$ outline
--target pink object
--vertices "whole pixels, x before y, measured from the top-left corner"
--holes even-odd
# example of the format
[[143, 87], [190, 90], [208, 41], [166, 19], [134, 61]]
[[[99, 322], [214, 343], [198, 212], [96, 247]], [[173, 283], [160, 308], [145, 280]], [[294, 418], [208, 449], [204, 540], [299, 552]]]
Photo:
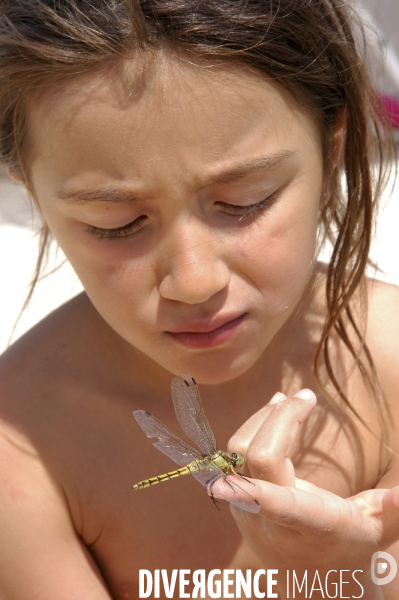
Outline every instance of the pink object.
[[388, 95], [380, 95], [380, 101], [386, 112], [391, 124], [394, 129], [399, 129], [399, 99], [396, 99]]

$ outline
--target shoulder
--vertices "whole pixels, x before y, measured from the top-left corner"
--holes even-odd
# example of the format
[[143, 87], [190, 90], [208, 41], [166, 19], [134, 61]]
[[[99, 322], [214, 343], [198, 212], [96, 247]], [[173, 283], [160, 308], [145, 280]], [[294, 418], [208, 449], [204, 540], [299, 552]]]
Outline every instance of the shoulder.
[[378, 281], [368, 281], [368, 317], [366, 337], [366, 341], [373, 359], [384, 396], [387, 410], [386, 425], [389, 429], [386, 433], [388, 434], [386, 448], [389, 452], [388, 467], [377, 487], [391, 487], [399, 484], [399, 336], [399, 287]]
[[368, 301], [367, 342], [382, 376], [388, 377], [391, 370], [396, 371], [390, 375], [399, 378], [399, 287], [394, 285], [376, 281], [368, 281]]
[[[0, 597], [36, 598], [43, 597], [61, 598], [63, 589], [70, 588], [72, 596], [109, 598], [93, 560], [76, 533], [81, 531], [80, 508], [73, 495], [68, 494], [68, 480], [62, 468], [66, 452], [70, 452], [63, 430], [71, 430], [66, 418], [66, 403], [63, 399], [63, 387], [76, 370], [78, 358], [73, 359], [73, 350], [68, 350], [74, 335], [79, 336], [79, 322], [84, 316], [84, 298], [78, 298], [57, 310], [20, 339], [0, 357], [0, 528], [8, 542], [0, 547], [0, 567], [2, 574], [0, 589]], [[70, 572], [77, 573], [75, 579], [71, 582]], [[63, 368], [67, 375], [60, 378]]]
[[75, 491], [76, 478], [80, 475], [81, 455], [84, 450], [85, 433], [93, 421], [98, 389], [103, 385], [97, 370], [105, 368], [96, 365], [95, 346], [101, 347], [97, 339], [92, 339], [97, 329], [95, 319], [101, 320], [85, 295], [81, 294], [52, 313], [13, 344], [0, 358], [0, 455], [4, 460], [0, 460], [0, 505], [4, 504], [8, 488], [2, 484], [6, 481], [19, 494], [34, 502], [43, 497], [43, 489], [47, 498], [52, 498], [53, 507], [65, 511], [65, 500], [72, 508], [76, 526], [80, 527], [78, 501]]
[[6, 389], [12, 391], [15, 387], [24, 388], [29, 392], [33, 392], [32, 384], [44, 383], [53, 381], [59, 367], [67, 369], [79, 364], [80, 354], [84, 352], [89, 342], [89, 329], [93, 327], [92, 322], [96, 312], [83, 292], [57, 309], [40, 322], [14, 343], [0, 357], [0, 384], [3, 395]]
[[[39, 353], [44, 352], [58, 348], [62, 348], [67, 338], [70, 338], [81, 330], [85, 323], [89, 321], [95, 311], [85, 293], [83, 292], [59, 307], [48, 315], [12, 344], [0, 357], [0, 366], [11, 358], [15, 361], [19, 357], [36, 348]], [[35, 352], [29, 357], [34, 360]]]
[[83, 293], [52, 313], [13, 344], [0, 358], [0, 426], [7, 428], [30, 440], [37, 439], [42, 443], [50, 436], [51, 427], [56, 423], [55, 404], [61, 410], [74, 387], [76, 381], [84, 382], [82, 375], [83, 369], [90, 371], [90, 360], [85, 360], [85, 355], [90, 355], [89, 343], [90, 333], [90, 311], [95, 312]]
[[[125, 414], [136, 408], [132, 402], [136, 396], [136, 386], [131, 384], [130, 372], [123, 380], [121, 349], [127, 345], [103, 320], [84, 293], [83, 293], [52, 313], [11, 346], [0, 358], [0, 424], [30, 443], [32, 448], [61, 480], [72, 476], [72, 466], [81, 468], [80, 456], [90, 448], [93, 456], [102, 443], [103, 434], [109, 429], [109, 414], [113, 415], [113, 424], [126, 421]], [[126, 361], [131, 366], [132, 360], [130, 352]]]
[[[0, 358], [0, 527], [7, 523], [13, 529], [9, 536], [10, 547], [18, 537], [36, 536], [34, 522], [40, 521], [42, 532], [45, 528], [46, 514], [57, 514], [57, 522], [67, 522], [68, 511], [60, 480], [46, 461], [46, 439], [54, 427], [54, 412], [51, 406], [52, 391], [56, 389], [57, 366], [63, 359], [63, 345], [68, 340], [64, 330], [73, 324], [73, 300], [70, 306], [63, 306], [41, 322], [10, 347]], [[0, 561], [2, 565], [5, 558], [0, 551]]]

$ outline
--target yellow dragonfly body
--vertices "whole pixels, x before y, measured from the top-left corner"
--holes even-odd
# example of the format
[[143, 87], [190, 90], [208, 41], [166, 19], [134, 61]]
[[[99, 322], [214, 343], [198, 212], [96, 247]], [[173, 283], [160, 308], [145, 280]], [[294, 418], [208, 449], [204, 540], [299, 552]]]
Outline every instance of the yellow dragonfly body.
[[209, 469], [211, 465], [215, 466], [221, 469], [225, 474], [230, 472], [236, 475], [235, 467], [243, 466], [244, 460], [241, 454], [237, 453], [233, 453], [230, 455], [217, 449], [211, 456], [203, 456], [200, 458], [192, 461], [186, 465], [180, 468], [161, 475], [144, 480], [134, 485], [132, 489], [142, 489], [180, 476], [197, 473], [204, 471]]
[[259, 503], [255, 500], [237, 484], [232, 475], [244, 477], [235, 470], [243, 465], [244, 459], [241, 454], [233, 452], [229, 454], [217, 449], [215, 436], [204, 413], [197, 385], [194, 379], [186, 373], [182, 373], [179, 377], [174, 377], [171, 386], [173, 403], [177, 418], [183, 430], [198, 445], [199, 451], [173, 434], [149, 412], [140, 410], [133, 412], [135, 419], [148, 437], [156, 437], [159, 441], [152, 444], [158, 449], [178, 464], [183, 465], [176, 470], [141, 481], [133, 486], [134, 490], [142, 489], [181, 476], [191, 474], [203, 485], [207, 488], [209, 494], [214, 502], [212, 488], [217, 480], [219, 493], [228, 485], [232, 503], [238, 507], [253, 513], [259, 512], [260, 508]]

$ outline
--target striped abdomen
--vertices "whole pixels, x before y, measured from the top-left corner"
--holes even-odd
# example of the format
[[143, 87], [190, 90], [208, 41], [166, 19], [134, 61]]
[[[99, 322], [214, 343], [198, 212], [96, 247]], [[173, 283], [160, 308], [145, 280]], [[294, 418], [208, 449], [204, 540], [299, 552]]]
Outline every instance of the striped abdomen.
[[169, 481], [170, 479], [200, 471], [200, 466], [197, 461], [192, 461], [185, 466], [173, 471], [151, 478], [141, 481], [133, 486], [132, 486], [134, 490], [142, 489], [162, 482]]

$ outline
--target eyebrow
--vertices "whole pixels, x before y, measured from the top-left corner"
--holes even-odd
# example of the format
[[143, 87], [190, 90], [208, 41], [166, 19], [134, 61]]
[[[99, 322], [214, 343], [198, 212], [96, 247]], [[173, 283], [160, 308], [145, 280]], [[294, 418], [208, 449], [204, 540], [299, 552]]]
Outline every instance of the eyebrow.
[[[283, 152], [270, 156], [253, 159], [237, 165], [225, 171], [209, 177], [202, 183], [200, 189], [207, 187], [219, 186], [238, 181], [254, 174], [259, 171], [272, 170], [281, 166], [298, 153], [292, 150]], [[86, 189], [69, 190], [59, 190], [56, 195], [58, 199], [70, 202], [74, 204], [82, 204], [92, 202], [101, 202], [119, 204], [124, 204], [136, 201], [148, 199], [148, 195], [143, 194], [136, 192], [114, 188]]]
[[288, 150], [277, 154], [266, 157], [262, 157], [250, 160], [240, 164], [219, 174], [209, 177], [201, 187], [217, 186], [238, 181], [259, 171], [273, 170], [281, 166], [298, 153], [294, 150], [288, 151]]
[[92, 202], [101, 202], [119, 204], [125, 204], [135, 201], [147, 199], [148, 196], [127, 190], [108, 188], [100, 188], [87, 190], [83, 189], [79, 189], [67, 191], [68, 190], [61, 190], [57, 192], [56, 197], [74, 204], [82, 204]]

